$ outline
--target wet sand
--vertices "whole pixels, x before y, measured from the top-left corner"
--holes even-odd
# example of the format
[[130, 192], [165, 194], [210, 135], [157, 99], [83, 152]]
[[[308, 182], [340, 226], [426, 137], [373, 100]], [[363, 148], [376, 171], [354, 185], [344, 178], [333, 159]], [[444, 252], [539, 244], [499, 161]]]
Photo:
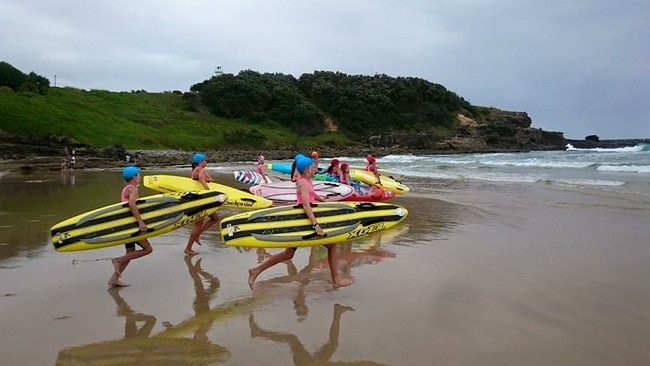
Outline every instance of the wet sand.
[[[85, 252], [57, 253], [44, 243], [32, 249], [14, 252], [0, 262], [0, 328], [3, 334], [0, 344], [0, 363], [4, 365], [136, 364], [211, 365], [298, 365], [335, 363], [339, 365], [647, 365], [650, 361], [650, 288], [649, 203], [618, 196], [523, 185], [493, 185], [452, 182], [411, 181], [412, 192], [393, 201], [408, 208], [411, 214], [400, 227], [340, 246], [340, 270], [356, 280], [352, 286], [335, 290], [331, 289], [324, 248], [299, 249], [292, 262], [277, 266], [260, 275], [254, 292], [247, 287], [247, 270], [272, 251], [244, 251], [222, 245], [215, 228], [204, 234], [198, 256], [187, 257], [182, 254], [189, 232], [189, 227], [152, 239], [154, 254], [131, 263], [122, 278], [132, 286], [112, 290], [105, 284], [113, 269], [109, 258], [123, 253], [120, 247]], [[20, 222], [9, 213], [0, 217], [6, 223]], [[6, 247], [15, 239], [3, 237]], [[46, 213], [37, 220], [48, 221]]]

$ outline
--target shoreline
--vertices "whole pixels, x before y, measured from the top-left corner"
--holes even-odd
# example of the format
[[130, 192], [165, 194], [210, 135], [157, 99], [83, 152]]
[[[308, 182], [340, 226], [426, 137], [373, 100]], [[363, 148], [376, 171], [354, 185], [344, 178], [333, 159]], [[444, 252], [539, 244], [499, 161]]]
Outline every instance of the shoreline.
[[[527, 148], [515, 149], [498, 149], [481, 147], [473, 148], [428, 149], [424, 150], [411, 149], [399, 146], [387, 147], [365, 146], [330, 147], [324, 146], [299, 149], [236, 149], [228, 148], [203, 151], [210, 162], [218, 163], [233, 162], [255, 162], [258, 154], [264, 155], [267, 160], [289, 160], [298, 153], [308, 154], [312, 150], [318, 151], [321, 157], [338, 157], [342, 156], [359, 157], [372, 153], [380, 157], [394, 154], [403, 155], [451, 155], [481, 153], [517, 153], [535, 151], [554, 151], [562, 149], [550, 148], [531, 149]], [[189, 165], [189, 158], [195, 152], [177, 149], [151, 149], [129, 150], [113, 147], [96, 149], [72, 145], [76, 152], [76, 169], [91, 169], [118, 168], [130, 164], [136, 164], [140, 167], [150, 168]], [[64, 157], [62, 153], [65, 146], [31, 146], [31, 149], [22, 144], [21, 149], [8, 158], [6, 155], [0, 157], [0, 172], [15, 172], [28, 174], [39, 171], [60, 171]], [[650, 139], [629, 139], [590, 141], [565, 139], [566, 143], [576, 148], [615, 148], [635, 146], [639, 144], [650, 144]], [[125, 159], [127, 155], [137, 158], [129, 162]]]
[[[77, 148], [75, 169], [103, 169], [118, 168], [130, 164], [136, 164], [140, 167], [149, 168], [190, 165], [189, 160], [194, 151], [165, 149], [155, 150], [132, 150], [123, 152], [136, 158], [127, 162], [125, 158], [108, 157], [103, 153], [82, 148]], [[411, 150], [403, 148], [389, 148], [353, 147], [337, 148], [321, 147], [315, 149], [321, 157], [335, 157], [339, 156], [362, 157], [369, 153], [373, 153], [380, 157], [395, 154], [430, 155], [447, 155], [477, 153], [525, 152], [529, 150], [457, 150]], [[291, 159], [298, 153], [308, 154], [312, 149], [293, 150], [287, 149], [250, 150], [226, 149], [204, 151], [209, 162], [220, 163], [233, 162], [254, 163], [258, 154], [264, 155], [267, 160], [286, 160]], [[29, 174], [40, 171], [55, 171], [62, 170], [63, 155], [44, 154], [8, 159], [0, 159], [0, 171], [5, 172]]]

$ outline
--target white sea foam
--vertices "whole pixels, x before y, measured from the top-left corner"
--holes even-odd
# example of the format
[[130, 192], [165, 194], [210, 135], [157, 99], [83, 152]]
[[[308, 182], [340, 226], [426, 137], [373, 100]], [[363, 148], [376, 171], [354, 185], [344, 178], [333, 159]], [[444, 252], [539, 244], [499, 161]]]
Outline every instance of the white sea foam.
[[598, 180], [592, 179], [561, 179], [554, 181], [561, 184], [581, 186], [624, 186], [626, 182], [620, 181]]
[[389, 155], [382, 157], [378, 159], [377, 160], [378, 163], [407, 163], [414, 162], [420, 160], [426, 159], [426, 157], [424, 156], [417, 156], [409, 154], [407, 155]]
[[644, 165], [645, 166], [631, 165], [602, 165], [597, 168], [598, 171], [611, 172], [617, 172], [638, 173], [650, 173], [650, 166]]
[[[439, 180], [486, 181], [506, 184], [515, 183], [521, 184], [564, 185], [580, 188], [609, 189], [615, 191], [631, 190], [650, 194], [650, 187], [645, 176], [650, 173], [650, 151], [647, 144], [633, 147], [614, 149], [581, 149], [550, 151], [538, 151], [519, 153], [494, 153], [439, 155], [389, 155], [378, 159], [378, 166], [382, 174], [400, 176], [399, 180], [408, 185], [428, 179]], [[338, 157], [342, 161], [347, 161], [351, 166], [364, 167], [365, 157]]]
[[517, 160], [507, 161], [484, 161], [480, 163], [493, 166], [502, 166], [525, 167], [536, 168], [534, 167], [545, 168], [573, 168], [578, 169], [587, 168], [597, 163], [591, 162], [563, 161], [552, 161], [540, 159], [530, 159], [528, 160], [523, 160], [515, 161]]
[[623, 153], [636, 152], [643, 151], [644, 148], [643, 145], [637, 145], [629, 147], [613, 148], [575, 148], [572, 144], [567, 144], [566, 147], [567, 151], [581, 151], [604, 152], [619, 152]]

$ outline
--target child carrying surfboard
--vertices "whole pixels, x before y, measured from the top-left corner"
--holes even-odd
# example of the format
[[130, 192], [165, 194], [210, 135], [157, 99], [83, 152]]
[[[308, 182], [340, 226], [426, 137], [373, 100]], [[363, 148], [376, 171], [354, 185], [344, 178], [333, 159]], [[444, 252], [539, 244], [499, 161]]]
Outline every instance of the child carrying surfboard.
[[380, 175], [377, 168], [376, 163], [376, 158], [374, 154], [368, 154], [366, 160], [367, 158], [367, 164], [365, 168], [365, 170], [373, 173], [377, 179], [377, 180], [376, 184], [381, 185], [382, 185]]
[[[110, 259], [114, 267], [114, 272], [108, 281], [108, 286], [119, 287], [128, 286], [128, 284], [121, 282], [120, 278], [128, 264], [133, 260], [151, 254], [153, 250], [151, 245], [146, 238], [137, 242], [124, 244], [126, 252], [123, 256]], [[146, 224], [143, 220], [137, 207], [136, 203], [139, 198], [138, 189], [140, 178], [139, 169], [134, 166], [126, 166], [122, 172], [122, 177], [127, 183], [123, 188], [120, 197], [121, 202], [127, 202], [131, 212], [138, 222], [138, 225], [141, 232], [146, 232], [148, 229]], [[136, 244], [141, 248], [136, 251]]]
[[[297, 203], [301, 205], [307, 217], [312, 223], [312, 227], [318, 236], [323, 236], [324, 232], [318, 223], [310, 205], [316, 201], [324, 201], [324, 199], [315, 193], [311, 179], [315, 171], [312, 159], [299, 155], [294, 159], [296, 170], [299, 174], [296, 184]], [[249, 274], [248, 283], [252, 291], [256, 279], [263, 271], [279, 263], [292, 259], [296, 251], [297, 247], [287, 248], [287, 249], [268, 258], [263, 262], [257, 266], [248, 270]], [[333, 288], [347, 286], [353, 283], [353, 280], [349, 278], [341, 279], [338, 274], [337, 257], [337, 251], [336, 244], [327, 244], [328, 260]]]
[[[200, 236], [203, 232], [213, 225], [217, 223], [220, 219], [217, 213], [215, 212], [208, 216], [208, 220], [204, 222], [204, 220], [196, 221], [194, 227], [191, 232], [188, 241], [184, 250], [184, 253], [188, 255], [196, 255], [198, 253], [192, 249], [194, 243], [201, 245]], [[205, 155], [201, 153], [195, 153], [192, 157], [191, 161], [192, 167], [191, 178], [201, 183], [203, 189], [210, 190], [208, 183], [214, 181], [205, 169], [207, 163]]]

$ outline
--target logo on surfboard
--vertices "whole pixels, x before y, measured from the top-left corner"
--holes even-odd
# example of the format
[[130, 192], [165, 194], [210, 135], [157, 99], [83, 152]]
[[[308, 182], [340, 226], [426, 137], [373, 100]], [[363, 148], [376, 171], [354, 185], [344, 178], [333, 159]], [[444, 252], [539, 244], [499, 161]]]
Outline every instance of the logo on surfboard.
[[384, 222], [380, 222], [368, 226], [351, 231], [346, 239], [348, 240], [356, 238], [367, 235], [374, 232], [379, 231], [385, 228], [385, 224]]

